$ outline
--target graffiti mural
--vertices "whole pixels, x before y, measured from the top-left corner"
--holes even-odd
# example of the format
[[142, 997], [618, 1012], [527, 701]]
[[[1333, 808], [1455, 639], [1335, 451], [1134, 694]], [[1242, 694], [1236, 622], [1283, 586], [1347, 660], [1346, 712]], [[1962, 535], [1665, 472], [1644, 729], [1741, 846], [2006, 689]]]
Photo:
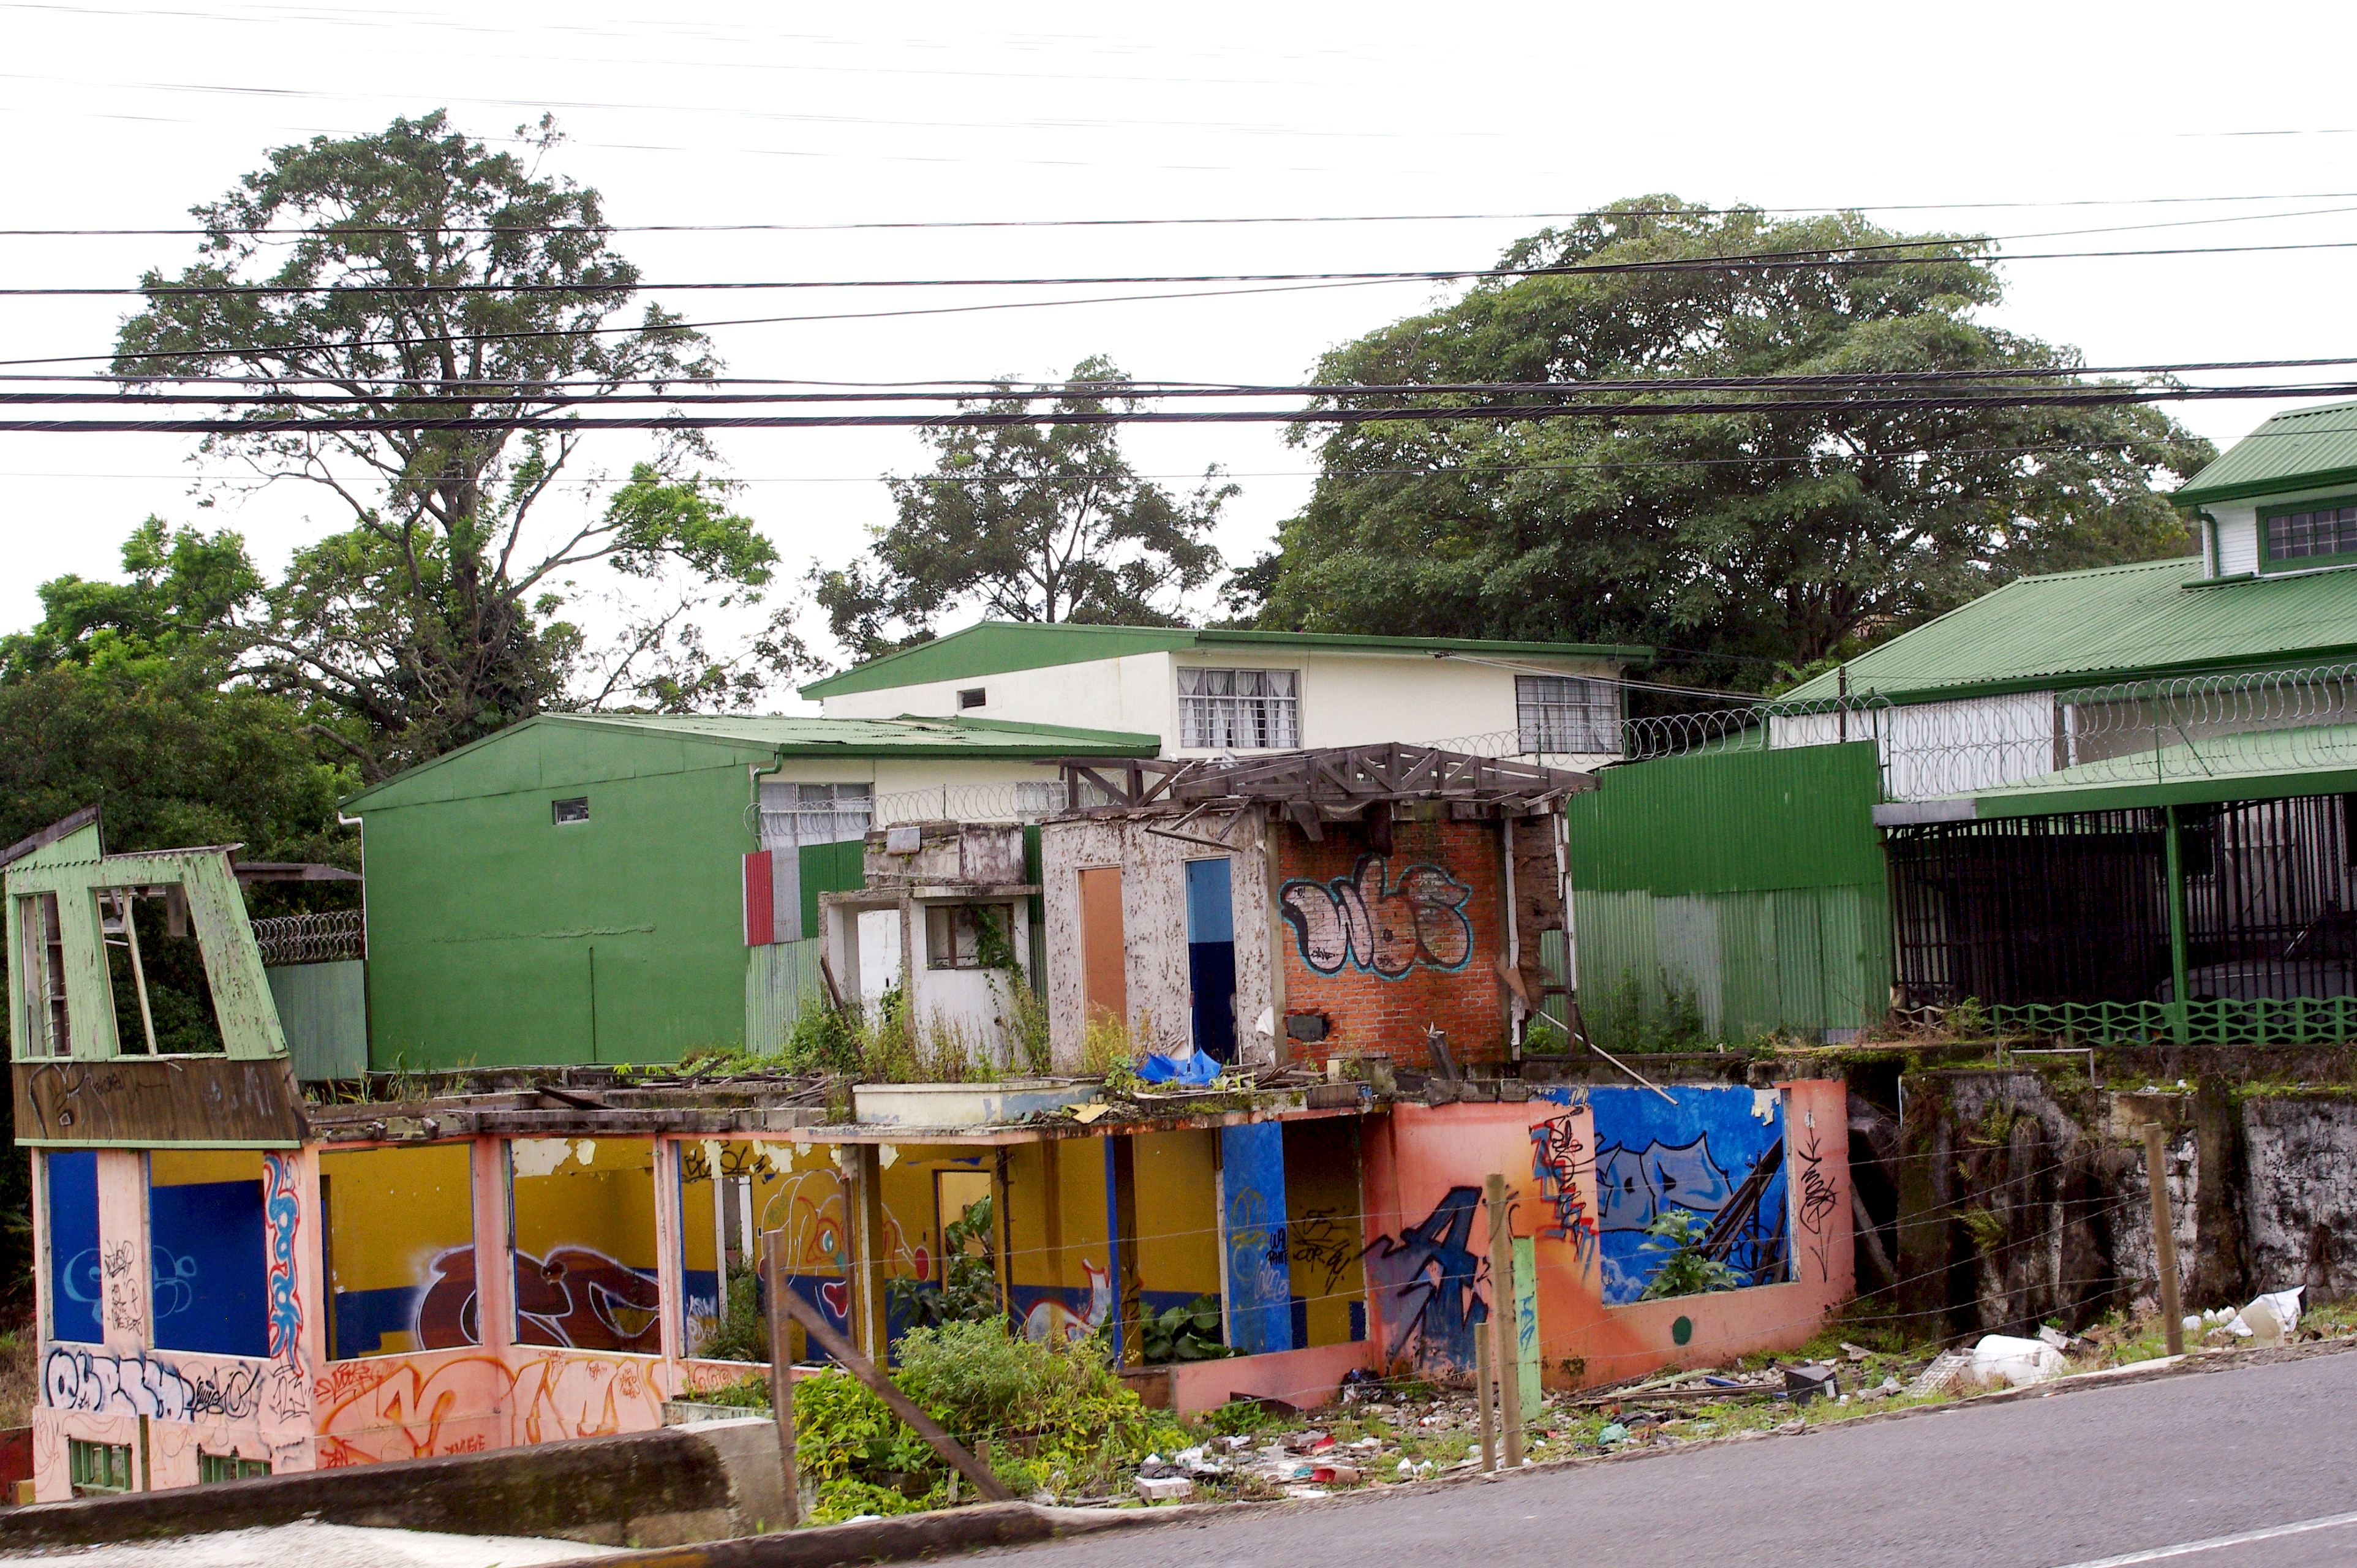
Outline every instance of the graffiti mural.
[[1803, 1253], [1813, 1261], [1819, 1282], [1830, 1280], [1831, 1236], [1827, 1227], [1839, 1202], [1839, 1191], [1831, 1175], [1825, 1170], [1823, 1152], [1813, 1124], [1804, 1128], [1794, 1141], [1793, 1155], [1798, 1181], [1797, 1222]]
[[300, 1373], [301, 1305], [296, 1284], [295, 1256], [300, 1208], [296, 1188], [296, 1161], [292, 1156], [276, 1153], [264, 1154], [268, 1285], [268, 1353], [273, 1359], [283, 1360]]
[[1533, 1126], [1530, 1133], [1534, 1145], [1534, 1172], [1551, 1222], [1541, 1227], [1540, 1236], [1570, 1242], [1583, 1268], [1596, 1254], [1599, 1233], [1597, 1217], [1590, 1212], [1579, 1186], [1579, 1177], [1591, 1172], [1592, 1131], [1588, 1108], [1583, 1104]]
[[1598, 1211], [1594, 1219], [1603, 1271], [1603, 1299], [1616, 1305], [1640, 1300], [1665, 1254], [1648, 1246], [1647, 1227], [1674, 1208], [1710, 1223], [1703, 1251], [1730, 1265], [1754, 1285], [1785, 1279], [1790, 1248], [1785, 1219], [1784, 1144], [1781, 1109], [1775, 1098], [1741, 1087], [1695, 1087], [1677, 1089], [1674, 1104], [1644, 1089], [1610, 1087], [1590, 1091]]
[[1112, 1304], [1112, 1279], [1108, 1271], [1083, 1258], [1082, 1266], [1088, 1283], [1088, 1304], [1085, 1312], [1076, 1312], [1063, 1301], [1051, 1298], [1039, 1300], [1024, 1316], [1025, 1337], [1035, 1342], [1046, 1342], [1060, 1337], [1069, 1342], [1086, 1338], [1110, 1314]]
[[1360, 857], [1351, 875], [1324, 882], [1296, 878], [1280, 886], [1280, 913], [1293, 930], [1297, 950], [1305, 966], [1322, 975], [1337, 974], [1347, 965], [1385, 979], [1401, 979], [1419, 965], [1448, 973], [1463, 970], [1471, 959], [1473, 942], [1464, 907], [1473, 889], [1439, 866], [1426, 863], [1409, 865], [1394, 884], [1385, 857], [1371, 854]]
[[132, 1242], [126, 1241], [108, 1245], [103, 1251], [102, 1265], [105, 1276], [106, 1325], [110, 1331], [138, 1335], [142, 1330], [142, 1316], [139, 1300], [139, 1283], [134, 1276], [135, 1255]]
[[309, 1405], [303, 1378], [288, 1367], [231, 1361], [215, 1366], [200, 1360], [177, 1364], [134, 1353], [120, 1356], [59, 1346], [52, 1348], [43, 1364], [42, 1404], [48, 1409], [100, 1414], [149, 1417], [162, 1421], [194, 1422], [209, 1419], [298, 1421], [307, 1416]]
[[1394, 1237], [1380, 1237], [1364, 1257], [1385, 1332], [1386, 1359], [1405, 1357], [1421, 1364], [1438, 1361], [1460, 1369], [1474, 1366], [1474, 1332], [1489, 1316], [1489, 1308], [1476, 1285], [1481, 1262], [1467, 1247], [1482, 1198], [1478, 1187], [1461, 1186], [1451, 1188], [1423, 1221]]
[[[590, 1249], [565, 1246], [538, 1258], [521, 1251], [513, 1253], [519, 1342], [574, 1348], [654, 1353], [660, 1348], [659, 1289], [656, 1278]], [[448, 1249], [432, 1261], [433, 1282], [420, 1298], [415, 1326], [416, 1341], [423, 1349], [456, 1348], [480, 1343], [475, 1258], [471, 1247]]]

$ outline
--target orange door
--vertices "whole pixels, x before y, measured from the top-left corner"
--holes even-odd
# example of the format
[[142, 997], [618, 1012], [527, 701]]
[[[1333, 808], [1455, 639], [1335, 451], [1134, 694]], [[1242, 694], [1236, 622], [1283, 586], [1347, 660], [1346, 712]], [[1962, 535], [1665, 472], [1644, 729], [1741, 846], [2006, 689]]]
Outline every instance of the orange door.
[[1081, 917], [1084, 1016], [1092, 1019], [1103, 1014], [1123, 1022], [1127, 1017], [1125, 962], [1125, 935], [1122, 910], [1122, 873], [1119, 867], [1088, 868], [1079, 872], [1079, 897]]

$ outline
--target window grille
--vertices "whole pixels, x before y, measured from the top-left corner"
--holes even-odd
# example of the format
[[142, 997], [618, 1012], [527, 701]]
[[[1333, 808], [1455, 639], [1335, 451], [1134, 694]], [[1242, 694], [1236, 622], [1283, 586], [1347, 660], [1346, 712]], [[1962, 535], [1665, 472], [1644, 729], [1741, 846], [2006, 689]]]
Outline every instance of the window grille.
[[1620, 693], [1615, 682], [1575, 677], [1516, 675], [1517, 718], [1521, 751], [1531, 754], [1620, 756]]
[[874, 822], [874, 786], [865, 783], [821, 784], [763, 781], [759, 806], [762, 848], [768, 850], [862, 840]]
[[2266, 518], [2268, 555], [2271, 562], [2357, 553], [2357, 506], [2343, 506], [2276, 515]]
[[269, 1476], [273, 1473], [271, 1462], [265, 1459], [242, 1458], [234, 1454], [221, 1455], [199, 1452], [199, 1484], [206, 1484]]
[[1297, 675], [1296, 671], [1181, 667], [1178, 671], [1182, 748], [1228, 750], [1293, 748], [1299, 745]]
[[72, 1438], [68, 1439], [70, 1490], [75, 1497], [101, 1496], [126, 1493], [133, 1489], [132, 1448], [129, 1444], [110, 1444]]

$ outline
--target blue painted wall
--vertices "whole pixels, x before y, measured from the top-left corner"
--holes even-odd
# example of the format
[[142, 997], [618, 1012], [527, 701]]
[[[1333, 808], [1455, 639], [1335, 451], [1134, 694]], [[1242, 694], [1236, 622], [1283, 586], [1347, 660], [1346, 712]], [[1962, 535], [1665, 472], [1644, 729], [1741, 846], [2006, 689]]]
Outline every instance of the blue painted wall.
[[167, 1349], [264, 1358], [268, 1356], [267, 1265], [263, 1183], [256, 1180], [151, 1187], [149, 1195], [155, 1344]]
[[1646, 1250], [1644, 1228], [1660, 1213], [1676, 1207], [1707, 1221], [1718, 1215], [1764, 1155], [1777, 1153], [1773, 1176], [1729, 1262], [1760, 1284], [1785, 1279], [1789, 1245], [1781, 1155], [1783, 1116], [1778, 1095], [1739, 1087], [1675, 1087], [1674, 1105], [1648, 1090], [1631, 1086], [1596, 1088], [1587, 1094], [1593, 1116], [1603, 1298], [1609, 1305], [1637, 1301], [1662, 1264], [1663, 1253]]
[[1288, 1212], [1285, 1182], [1283, 1123], [1269, 1122], [1221, 1129], [1222, 1186], [1225, 1206], [1222, 1240], [1228, 1251], [1228, 1334], [1230, 1344], [1246, 1354], [1293, 1349], [1296, 1340], [1290, 1273], [1284, 1244]]
[[103, 1337], [100, 1316], [102, 1289], [99, 1255], [99, 1219], [95, 1150], [45, 1152], [50, 1259], [49, 1291], [52, 1338], [79, 1343], [101, 1343]]
[[1185, 881], [1192, 1036], [1195, 1047], [1222, 1063], [1234, 1060], [1236, 1043], [1234, 999], [1236, 986], [1231, 862], [1223, 858], [1185, 862]]

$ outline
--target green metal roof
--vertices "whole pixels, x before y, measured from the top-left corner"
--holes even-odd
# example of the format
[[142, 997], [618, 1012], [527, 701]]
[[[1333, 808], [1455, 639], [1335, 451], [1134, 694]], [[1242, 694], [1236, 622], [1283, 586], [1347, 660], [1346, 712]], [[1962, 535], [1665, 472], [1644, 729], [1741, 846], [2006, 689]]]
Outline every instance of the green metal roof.
[[[2357, 568], [2205, 583], [2199, 556], [2021, 578], [1848, 661], [1846, 670], [1850, 693], [1873, 693], [1899, 701], [1927, 701], [1997, 691], [2090, 684], [2154, 674], [2290, 664], [2357, 651]], [[1829, 700], [1836, 695], [1836, 674], [1828, 671], [1789, 693], [1792, 700]]]
[[1543, 658], [1612, 659], [1627, 663], [1649, 663], [1653, 650], [1644, 647], [1501, 640], [1411, 638], [1363, 635], [988, 621], [866, 662], [801, 688], [801, 696], [816, 698], [1178, 650], [1237, 646], [1320, 651], [1398, 651]]
[[976, 718], [831, 719], [821, 717], [765, 715], [543, 714], [387, 779], [345, 800], [343, 806], [401, 804], [419, 779], [538, 728], [561, 728], [581, 733], [728, 747], [751, 755], [803, 757], [1036, 759], [1067, 756], [1154, 757], [1161, 748], [1158, 736]]
[[2357, 789], [2357, 724], [2265, 730], [2202, 738], [2138, 755], [2084, 764], [1938, 802], [1953, 811], [1928, 811], [1924, 803], [1878, 808], [1878, 821], [1902, 814], [1941, 820], [1984, 819], [2349, 792]]
[[2189, 508], [2222, 501], [2357, 483], [2357, 402], [2341, 402], [2275, 414], [2198, 473], [2171, 496], [2176, 504]]

